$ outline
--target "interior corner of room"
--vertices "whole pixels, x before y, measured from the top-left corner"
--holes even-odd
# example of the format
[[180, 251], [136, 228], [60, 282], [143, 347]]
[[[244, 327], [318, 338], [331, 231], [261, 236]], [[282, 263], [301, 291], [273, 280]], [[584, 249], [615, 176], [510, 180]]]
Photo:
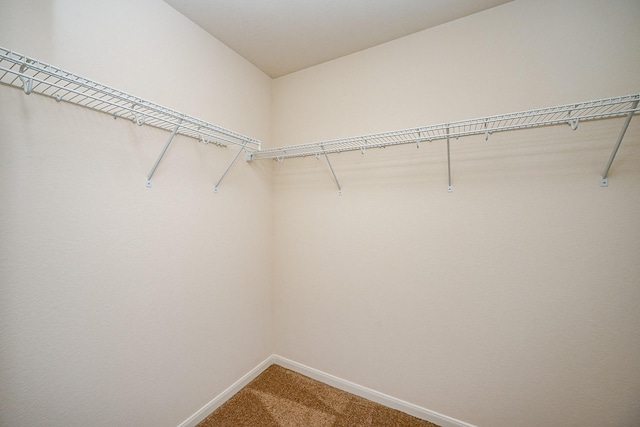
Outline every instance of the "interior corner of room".
[[[405, 32], [363, 48], [360, 20], [380, 19], [380, 36], [404, 25], [381, 29], [393, 6], [418, 17], [423, 1], [388, 1], [358, 2], [272, 2], [270, 13], [259, 2], [248, 12], [240, 2], [217, 2], [219, 21], [211, 21], [206, 1], [160, 0], [89, 2], [78, 0], [4, 0], [0, 8], [0, 425], [194, 426], [272, 363], [445, 427], [636, 426], [640, 423], [640, 309], [640, 122], [637, 117], [640, 88], [640, 3], [636, 0], [501, 1], [451, 2], [419, 30], [420, 19], [406, 19]], [[316, 24], [349, 34], [340, 41], [314, 36]], [[317, 6], [316, 22], [303, 20]], [[244, 25], [247, 34], [225, 38]]]

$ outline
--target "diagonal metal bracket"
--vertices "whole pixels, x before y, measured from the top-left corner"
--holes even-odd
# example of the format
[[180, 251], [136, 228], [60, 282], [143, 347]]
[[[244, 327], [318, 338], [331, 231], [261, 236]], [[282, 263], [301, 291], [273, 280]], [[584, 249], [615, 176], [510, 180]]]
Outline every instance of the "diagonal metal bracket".
[[448, 190], [446, 190], [450, 193], [453, 192], [451, 173], [451, 169], [450, 148], [450, 136], [449, 127], [447, 124], [446, 131], [447, 155], [448, 178]]
[[245, 148], [246, 147], [241, 147], [239, 151], [236, 154], [233, 159], [217, 182], [214, 187], [214, 192], [217, 193], [218, 191], [218, 187], [221, 182], [227, 174], [231, 168]]
[[627, 115], [624, 123], [615, 145], [609, 159], [601, 176], [600, 181], [600, 187], [608, 187], [608, 174], [612, 164], [626, 132], [628, 127], [637, 107], [640, 101], [636, 100], [632, 103], [631, 110]]
[[[328, 164], [335, 181], [337, 185], [339, 190], [338, 194], [340, 195], [338, 196], [342, 196], [342, 189], [331, 163], [326, 151], [324, 151], [323, 152], [324, 156]], [[324, 150], [324, 147], [320, 147], [323, 149]]]
[[147, 176], [146, 181], [146, 187], [149, 188], [152, 186], [151, 179], [157, 168], [160, 162], [164, 156], [174, 138], [182, 123], [183, 119], [181, 118], [174, 129], [172, 133], [165, 144], [159, 156]]

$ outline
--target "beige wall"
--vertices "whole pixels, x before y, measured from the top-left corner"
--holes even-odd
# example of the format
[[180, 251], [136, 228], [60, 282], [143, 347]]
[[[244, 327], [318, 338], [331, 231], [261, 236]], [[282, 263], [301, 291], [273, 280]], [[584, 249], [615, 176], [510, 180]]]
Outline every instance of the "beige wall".
[[[169, 135], [13, 89], [0, 87], [0, 425], [177, 425], [272, 353], [479, 426], [596, 425], [633, 426], [640, 420], [639, 301], [640, 123], [633, 121], [610, 176], [610, 188], [600, 188], [597, 181], [622, 122], [581, 123], [575, 133], [568, 126], [452, 141], [454, 193], [447, 193], [445, 145], [437, 143], [331, 156], [345, 194], [340, 198], [326, 163], [308, 159], [235, 165], [215, 195], [211, 188], [235, 153], [177, 137], [154, 177], [153, 189], [144, 188], [144, 178]], [[640, 5], [635, 1], [519, 1], [273, 81], [162, 2], [0, 1], [0, 44], [261, 140], [265, 146], [289, 144], [369, 133], [637, 92], [640, 49]]]
[[[618, 119], [607, 122], [581, 123], [576, 131], [567, 126], [479, 137], [451, 141], [454, 193], [447, 193], [446, 149], [444, 143], [333, 155], [331, 160], [345, 192], [340, 198], [326, 162], [311, 158], [288, 160], [274, 166], [275, 247], [274, 322], [276, 354], [477, 426], [634, 426], [640, 424], [640, 310], [640, 224], [640, 121], [633, 122], [612, 170], [608, 189], [599, 187], [599, 177], [623, 121]], [[273, 144], [285, 145], [403, 128], [637, 92], [640, 87], [640, 4], [636, 1], [518, 1], [279, 79], [274, 81]]]
[[[215, 194], [212, 187], [236, 152], [233, 147], [222, 149], [177, 136], [153, 178], [153, 188], [145, 188], [145, 178], [168, 137], [168, 132], [150, 129], [70, 105], [61, 105], [48, 98], [1, 86], [0, 99], [0, 426], [176, 426], [271, 354], [271, 200], [268, 164], [236, 163]], [[161, 1], [0, 1], [0, 45], [34, 57], [269, 143], [270, 131], [271, 79]]]

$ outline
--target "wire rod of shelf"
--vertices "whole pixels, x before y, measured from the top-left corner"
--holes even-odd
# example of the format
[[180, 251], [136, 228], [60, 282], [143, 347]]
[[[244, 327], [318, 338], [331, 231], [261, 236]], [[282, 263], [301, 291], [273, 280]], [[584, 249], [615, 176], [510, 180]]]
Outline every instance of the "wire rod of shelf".
[[0, 46], [0, 83], [20, 88], [27, 94], [36, 93], [54, 98], [58, 102], [62, 101], [72, 103], [111, 115], [115, 118], [129, 119], [139, 125], [148, 125], [171, 132], [178, 127], [177, 134], [197, 139], [204, 143], [211, 143], [221, 146], [231, 144], [241, 146], [248, 150], [260, 150], [260, 142], [255, 139], [162, 106], [85, 78], [60, 68], [23, 55]]
[[484, 135], [487, 139], [491, 133], [563, 124], [569, 124], [574, 131], [582, 121], [611, 118], [635, 114], [640, 111], [637, 102], [640, 98], [640, 93], [622, 96], [512, 113], [490, 116], [474, 119], [367, 135], [305, 144], [294, 145], [249, 152], [247, 156], [247, 161], [270, 159], [282, 160], [290, 158], [312, 156], [359, 150], [363, 152], [367, 149], [406, 144], [417, 144], [424, 142], [475, 135]]

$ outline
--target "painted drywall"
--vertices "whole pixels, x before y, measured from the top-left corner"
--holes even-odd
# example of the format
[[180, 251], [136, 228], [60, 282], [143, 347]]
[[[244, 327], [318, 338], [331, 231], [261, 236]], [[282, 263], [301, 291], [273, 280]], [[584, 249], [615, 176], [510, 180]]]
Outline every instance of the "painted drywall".
[[[237, 151], [234, 147], [219, 148], [177, 135], [153, 178], [153, 188], [145, 188], [145, 178], [170, 134], [47, 98], [5, 86], [0, 89], [0, 426], [177, 426], [271, 354], [271, 205], [269, 165], [237, 162], [215, 193], [212, 188]], [[0, 45], [269, 143], [270, 131], [271, 79], [164, 3], [156, 0], [93, 2], [67, 0], [45, 1], [0, 1]]]
[[[451, 141], [453, 192], [447, 193], [446, 147], [443, 142], [332, 155], [331, 161], [345, 193], [341, 198], [326, 161], [308, 157], [274, 164], [274, 313], [275, 353], [336, 376], [478, 426], [637, 426], [640, 422], [640, 310], [640, 224], [640, 123], [633, 120], [611, 172], [609, 188], [600, 188], [599, 178], [624, 120], [581, 123], [576, 131], [567, 126], [467, 138]], [[273, 141], [278, 145], [311, 142], [634, 93], [640, 89], [640, 28], [640, 4], [636, 1], [573, 1], [549, 2], [520, 0], [273, 81]]]
[[[0, 425], [178, 425], [272, 353], [421, 406], [481, 426], [540, 425], [636, 425], [640, 414], [638, 311], [639, 253], [639, 125], [633, 121], [605, 190], [596, 184], [622, 122], [582, 123], [574, 133], [568, 126], [452, 142], [454, 193], [446, 193], [446, 163], [443, 144], [401, 147], [331, 157], [346, 194], [339, 198], [326, 163], [307, 158], [274, 165], [273, 196], [270, 163], [236, 164], [216, 195], [210, 189], [234, 154], [178, 137], [155, 174], [153, 189], [144, 188], [144, 179], [168, 134], [9, 88], [3, 88], [0, 99]], [[59, 1], [1, 1], [0, 44], [138, 95], [257, 138], [280, 145], [381, 131], [628, 93], [638, 92], [638, 2], [516, 2], [274, 81], [264, 75], [160, 1], [94, 3]], [[276, 338], [270, 342], [272, 309]]]

